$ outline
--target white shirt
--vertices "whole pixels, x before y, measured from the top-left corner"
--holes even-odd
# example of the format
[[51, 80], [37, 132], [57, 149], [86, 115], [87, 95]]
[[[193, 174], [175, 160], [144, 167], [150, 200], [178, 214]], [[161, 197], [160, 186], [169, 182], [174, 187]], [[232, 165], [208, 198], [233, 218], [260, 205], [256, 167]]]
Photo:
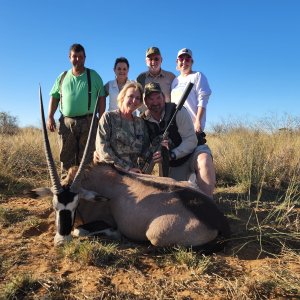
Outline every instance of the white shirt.
[[193, 72], [186, 76], [180, 75], [173, 80], [171, 87], [172, 88], [171, 95], [171, 102], [178, 104], [179, 101], [188, 83], [190, 82], [195, 83], [184, 105], [189, 113], [194, 123], [196, 118], [198, 107], [202, 107], [205, 108], [203, 117], [201, 121], [201, 127], [204, 131], [206, 120], [206, 109], [208, 102], [209, 97], [211, 94], [211, 90], [208, 83], [207, 79], [203, 73], [199, 72]]
[[[108, 106], [108, 111], [110, 111], [118, 109], [118, 107], [117, 98], [120, 91], [119, 90], [118, 84], [116, 79], [108, 82], [108, 88], [109, 99]], [[126, 83], [130, 81], [128, 79]]]

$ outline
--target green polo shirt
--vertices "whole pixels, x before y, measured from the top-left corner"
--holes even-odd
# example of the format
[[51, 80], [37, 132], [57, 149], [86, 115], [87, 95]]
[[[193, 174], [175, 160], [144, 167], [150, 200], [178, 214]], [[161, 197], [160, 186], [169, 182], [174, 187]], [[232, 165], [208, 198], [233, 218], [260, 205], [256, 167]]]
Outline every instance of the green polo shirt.
[[62, 98], [60, 92], [60, 80], [63, 73], [59, 75], [54, 84], [51, 90], [50, 95], [57, 99], [60, 99], [60, 109], [61, 113], [65, 116], [71, 117], [75, 117], [93, 113], [97, 98], [97, 96], [105, 96], [105, 93], [102, 80], [98, 73], [90, 68], [91, 82], [91, 105], [89, 110], [88, 107], [88, 86], [87, 73], [85, 69], [85, 72], [78, 76], [74, 76], [71, 69], [68, 71], [63, 81], [62, 86]]

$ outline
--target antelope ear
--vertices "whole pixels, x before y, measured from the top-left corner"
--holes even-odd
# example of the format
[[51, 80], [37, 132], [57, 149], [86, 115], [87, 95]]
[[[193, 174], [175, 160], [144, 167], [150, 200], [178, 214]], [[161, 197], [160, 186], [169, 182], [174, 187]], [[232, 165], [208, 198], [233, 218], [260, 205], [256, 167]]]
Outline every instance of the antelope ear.
[[43, 187], [41, 188], [37, 188], [29, 191], [25, 191], [24, 194], [26, 196], [30, 198], [36, 199], [38, 198], [42, 198], [50, 196], [52, 197], [53, 196], [53, 192], [52, 192], [51, 188]]
[[81, 188], [79, 194], [79, 198], [87, 201], [94, 202], [105, 202], [109, 201], [109, 199], [100, 195], [97, 193], [93, 191], [88, 190]]

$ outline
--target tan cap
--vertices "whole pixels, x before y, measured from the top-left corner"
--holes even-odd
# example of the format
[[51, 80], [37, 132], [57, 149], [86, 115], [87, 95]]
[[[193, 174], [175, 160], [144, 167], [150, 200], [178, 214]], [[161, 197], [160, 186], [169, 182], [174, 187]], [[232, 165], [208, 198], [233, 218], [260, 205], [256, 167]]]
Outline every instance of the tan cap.
[[180, 50], [177, 55], [177, 58], [182, 55], [184, 55], [182, 54], [189, 55], [192, 59], [192, 51], [191, 50], [187, 48], [184, 48]]
[[155, 47], [151, 47], [147, 49], [146, 53], [146, 57], [148, 57], [148, 56], [153, 54], [160, 55], [161, 55], [159, 48]]

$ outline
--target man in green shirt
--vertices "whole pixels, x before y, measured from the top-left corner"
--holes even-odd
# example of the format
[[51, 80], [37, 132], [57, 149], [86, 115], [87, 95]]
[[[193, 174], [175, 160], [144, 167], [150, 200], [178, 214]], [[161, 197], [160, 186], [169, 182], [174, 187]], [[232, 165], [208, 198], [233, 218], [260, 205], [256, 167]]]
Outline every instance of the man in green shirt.
[[[99, 98], [99, 119], [105, 110], [105, 93], [102, 79], [96, 71], [84, 67], [86, 57], [84, 48], [79, 44], [74, 44], [70, 47], [69, 58], [73, 68], [60, 74], [56, 80], [50, 92], [50, 100], [48, 114], [47, 126], [50, 131], [54, 132], [56, 127], [54, 116], [59, 104], [61, 115], [59, 119], [59, 124], [58, 131], [61, 140], [60, 151], [60, 160], [63, 174], [72, 166], [79, 165], [85, 146], [97, 98]], [[89, 161], [92, 161], [93, 148], [89, 155]]]

